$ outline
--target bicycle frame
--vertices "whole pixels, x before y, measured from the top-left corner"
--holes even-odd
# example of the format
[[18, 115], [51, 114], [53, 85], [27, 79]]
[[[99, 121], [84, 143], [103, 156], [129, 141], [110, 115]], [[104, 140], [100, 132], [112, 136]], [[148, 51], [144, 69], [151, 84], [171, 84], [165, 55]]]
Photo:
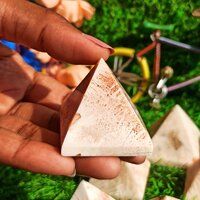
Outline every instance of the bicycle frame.
[[[175, 41], [165, 37], [161, 37], [161, 32], [158, 30], [151, 35], [152, 43], [143, 49], [139, 51], [136, 55], [139, 58], [143, 57], [142, 56], [155, 48], [155, 53], [153, 69], [153, 83], [156, 84], [158, 83], [160, 76], [160, 69], [161, 51], [161, 44], [167, 44], [167, 45], [180, 48], [194, 53], [200, 54], [200, 48], [196, 47], [180, 42]], [[167, 88], [167, 91], [170, 92], [177, 89], [187, 86], [198, 81], [200, 81], [200, 75], [198, 75], [198, 76], [189, 80], [185, 81], [181, 83], [176, 84]]]
[[[165, 44], [176, 47], [196, 53], [200, 54], [200, 48], [194, 47], [190, 45], [180, 42], [175, 41], [168, 38], [162, 37], [160, 31], [156, 31], [155, 33], [151, 35], [152, 43], [147, 46], [138, 52], [136, 53], [136, 57], [141, 70], [141, 75], [123, 71], [132, 61], [134, 57], [135, 50], [130, 48], [122, 47], [116, 47], [113, 56], [115, 56], [113, 68], [114, 73], [121, 83], [128, 85], [133, 86], [134, 83], [137, 83], [137, 90], [131, 98], [135, 104], [143, 95], [147, 89], [150, 96], [153, 100], [153, 107], [159, 107], [160, 100], [164, 98], [167, 94], [167, 93], [178, 89], [192, 84], [200, 80], [200, 74], [196, 77], [190, 79], [183, 82], [177, 83], [174, 85], [167, 87], [166, 84], [167, 80], [173, 75], [173, 69], [169, 66], [162, 68], [162, 74], [160, 71], [161, 49], [161, 45]], [[149, 52], [155, 48], [155, 52], [153, 68], [153, 79], [152, 84], [149, 84], [150, 80], [150, 73], [149, 66], [147, 60], [143, 55]], [[123, 63], [122, 57], [121, 59], [120, 56], [129, 58]]]

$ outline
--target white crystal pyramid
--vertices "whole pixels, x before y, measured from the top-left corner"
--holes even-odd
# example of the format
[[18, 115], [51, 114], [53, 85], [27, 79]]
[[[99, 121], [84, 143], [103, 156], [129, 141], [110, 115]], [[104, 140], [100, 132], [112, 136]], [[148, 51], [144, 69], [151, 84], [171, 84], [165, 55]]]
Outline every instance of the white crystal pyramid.
[[166, 197], [157, 197], [150, 200], [180, 200], [174, 197], [168, 196], [164, 196]]
[[[61, 137], [62, 143], [61, 154], [64, 156], [126, 156], [149, 155], [152, 151], [152, 143], [149, 135], [140, 117], [138, 112], [132, 103], [129, 97], [115, 77], [112, 72], [103, 59], [101, 59], [98, 64], [94, 67], [76, 89], [63, 103], [61, 110]], [[77, 119], [72, 124], [71, 122], [76, 112]]]
[[189, 168], [188, 166], [186, 178], [185, 187], [184, 191], [186, 199], [189, 200], [199, 200], [200, 198], [200, 159], [198, 160], [196, 160]]
[[83, 180], [82, 180], [79, 185], [72, 197], [71, 200], [114, 200], [113, 198], [100, 190], [88, 182], [87, 182]]
[[150, 167], [150, 163], [147, 159], [143, 164], [137, 165], [125, 162], [121, 162], [121, 171], [118, 177], [115, 178], [111, 180], [100, 180], [92, 178], [90, 179], [90, 183], [91, 183], [103, 191], [117, 199], [122, 200], [141, 200], [143, 199], [147, 181], [149, 173]]
[[148, 158], [153, 162], [159, 162], [160, 164], [169, 165], [181, 166], [181, 167], [189, 165], [193, 162], [193, 160], [199, 158], [199, 147], [200, 131], [189, 117], [182, 108], [177, 104], [167, 115], [155, 134], [152, 139], [154, 147], [153, 154]]

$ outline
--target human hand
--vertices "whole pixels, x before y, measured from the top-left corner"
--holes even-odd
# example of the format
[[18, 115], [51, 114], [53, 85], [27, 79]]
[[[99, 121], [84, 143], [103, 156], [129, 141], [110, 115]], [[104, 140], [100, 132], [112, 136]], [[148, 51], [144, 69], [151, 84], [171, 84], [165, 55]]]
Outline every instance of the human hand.
[[[120, 158], [116, 157], [69, 158], [60, 155], [59, 121], [59, 111], [62, 100], [70, 91], [63, 85], [52, 78], [48, 77], [36, 72], [21, 59], [20, 55], [0, 45], [0, 147], [0, 162], [6, 164], [16, 167], [36, 172], [58, 175], [64, 175], [68, 176], [73, 175], [76, 169], [78, 174], [100, 178], [112, 178], [118, 175], [120, 171]], [[61, 17], [48, 10], [23, 0], [0, 0], [0, 37], [22, 44], [40, 51], [45, 51], [57, 59], [76, 64], [95, 64], [101, 57], [107, 60], [112, 49], [107, 45], [87, 37], [69, 24]], [[140, 163], [144, 161], [144, 157], [122, 158], [129, 162], [136, 163]]]

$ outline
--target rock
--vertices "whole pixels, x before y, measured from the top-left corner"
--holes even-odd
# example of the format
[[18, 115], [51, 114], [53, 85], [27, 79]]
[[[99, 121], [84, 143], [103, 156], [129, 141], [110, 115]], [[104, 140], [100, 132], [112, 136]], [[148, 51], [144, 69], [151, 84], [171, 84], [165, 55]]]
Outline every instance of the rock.
[[57, 80], [67, 86], [72, 88], [77, 87], [80, 83], [86, 76], [89, 72], [90, 71], [88, 67], [84, 65], [71, 65], [66, 68], [62, 69], [61, 69], [57, 72], [56, 77]]
[[[138, 112], [132, 103], [129, 97], [115, 77], [112, 72], [103, 59], [101, 59], [97, 65], [93, 67], [86, 77], [71, 94], [66, 97], [61, 107], [61, 140], [62, 144], [61, 153], [64, 156], [126, 156], [149, 155], [152, 151], [152, 143], [149, 135], [140, 117]], [[72, 125], [71, 122], [76, 112], [79, 117]]]
[[200, 198], [200, 159], [197, 159], [192, 165], [188, 167], [187, 172], [185, 186], [184, 193], [186, 197], [187, 200], [199, 200]]
[[51, 59], [51, 57], [48, 53], [44, 52], [41, 52], [34, 49], [30, 49], [30, 51], [34, 53], [37, 59], [39, 60], [44, 64], [48, 63]]
[[180, 200], [174, 197], [168, 196], [164, 196], [166, 197], [158, 197], [151, 199], [154, 200]]
[[153, 127], [155, 131], [155, 127], [159, 127], [154, 135], [152, 139], [154, 147], [153, 154], [149, 157], [150, 161], [154, 162], [159, 162], [160, 164], [167, 165], [184, 167], [190, 165], [194, 160], [199, 158], [199, 147], [200, 131], [189, 117], [182, 108], [178, 104], [160, 121], [163, 121], [160, 126], [157, 125]]
[[71, 1], [67, 0], [60, 0], [60, 2], [56, 8], [55, 7], [56, 12], [62, 16], [66, 19], [71, 23], [73, 23], [78, 27], [80, 27], [83, 23], [84, 19], [86, 19], [90, 20], [94, 14], [95, 12], [95, 8], [92, 6], [86, 1], [80, 0], [75, 0]]
[[35, 0], [35, 2], [39, 4], [48, 8], [54, 8], [55, 7], [59, 4], [59, 0], [50, 0], [52, 1], [46, 0]]
[[93, 16], [95, 12], [95, 8], [90, 4], [86, 1], [82, 0], [35, 0], [35, 2], [43, 6], [51, 9], [55, 11], [66, 19], [71, 23], [73, 23], [78, 27], [80, 27], [85, 19], [90, 20]]
[[92, 178], [91, 177], [90, 182], [103, 191], [115, 198], [121, 200], [142, 200], [144, 195], [145, 190], [148, 177], [150, 168], [150, 163], [147, 159], [143, 164], [139, 165], [131, 164], [132, 163], [122, 162], [121, 165], [121, 171], [119, 175], [119, 176], [114, 179], [110, 180], [100, 180]]
[[195, 17], [200, 17], [200, 8], [197, 9], [192, 12], [192, 15]]
[[87, 182], [83, 180], [82, 180], [76, 190], [71, 199], [72, 200], [114, 200], [113, 198], [100, 190], [88, 182]]

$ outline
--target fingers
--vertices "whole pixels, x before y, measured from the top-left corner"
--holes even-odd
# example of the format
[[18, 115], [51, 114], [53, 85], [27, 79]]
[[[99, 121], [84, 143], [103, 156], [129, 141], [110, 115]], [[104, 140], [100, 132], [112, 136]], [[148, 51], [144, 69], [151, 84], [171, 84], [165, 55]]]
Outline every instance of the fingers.
[[51, 174], [56, 175], [69, 175], [73, 174], [75, 165], [73, 159], [61, 156], [58, 148], [52, 146], [41, 142], [33, 141], [25, 139], [21, 136], [14, 133], [8, 130], [0, 128], [0, 162], [6, 164], [34, 172], [41, 173]]
[[74, 158], [75, 160], [75, 162], [77, 174], [84, 175], [100, 179], [108, 179], [115, 178], [120, 172], [120, 159], [116, 157], [90, 157], [86, 158]]
[[39, 73], [36, 73], [34, 79], [32, 83], [26, 92], [24, 98], [25, 101], [31, 102], [43, 105], [56, 110], [59, 110], [63, 99], [70, 91], [68, 88], [54, 79], [48, 76], [43, 75]]
[[[118, 176], [120, 172], [120, 159], [116, 157], [95, 157], [81, 158], [75, 157], [75, 162], [77, 174], [82, 175], [84, 175], [100, 179], [110, 179], [114, 178]], [[139, 156], [137, 157], [122, 157], [121, 160], [125, 160], [124, 161], [136, 164], [140, 164], [144, 162], [145, 161], [145, 157]]]
[[59, 112], [56, 111], [45, 106], [44, 106], [37, 104], [25, 102], [22, 102], [18, 104], [13, 108], [12, 108], [8, 114], [24, 120], [29, 121], [37, 125], [38, 126], [48, 129], [55, 132], [60, 133], [60, 119]]
[[25, 92], [31, 83], [33, 79], [34, 75], [34, 70], [26, 64], [25, 63], [20, 56], [16, 53], [11, 52], [0, 44], [0, 97], [0, 115], [2, 115], [6, 113], [11, 107], [15, 105], [16, 102], [21, 100], [24, 96]]
[[109, 56], [112, 50], [112, 48], [98, 40], [91, 37], [83, 34], [78, 30], [68, 23], [65, 19], [58, 15], [45, 8], [43, 8], [27, 1], [23, 0], [19, 1], [13, 0], [9, 0], [5, 1], [0, 1], [0, 22], [1, 26], [0, 31], [0, 36], [5, 38], [19, 43], [32, 48], [49, 53], [51, 56], [61, 60], [76, 64], [95, 64], [101, 57], [106, 60]]
[[10, 55], [6, 53], [7, 48], [5, 48], [0, 44], [0, 55], [4, 55], [0, 62], [0, 115], [8, 112], [17, 102], [23, 100], [41, 104], [48, 107], [59, 110], [60, 105], [64, 96], [70, 91], [67, 87], [63, 85], [54, 79], [50, 77], [35, 72], [32, 67], [26, 64], [22, 59], [19, 54], [15, 53]]
[[120, 159], [127, 162], [135, 164], [141, 164], [145, 161], [146, 157], [144, 156], [135, 156], [133, 157], [121, 157]]
[[4, 116], [0, 118], [0, 128], [3, 128], [16, 133], [20, 135], [25, 138], [37, 141], [39, 141], [47, 143], [57, 147], [60, 147], [60, 139], [59, 134], [58, 134], [54, 132], [38, 126], [28, 121], [26, 121], [14, 116]]
[[0, 59], [6, 57], [12, 56], [14, 53], [12, 50], [4, 46], [0, 43]]

